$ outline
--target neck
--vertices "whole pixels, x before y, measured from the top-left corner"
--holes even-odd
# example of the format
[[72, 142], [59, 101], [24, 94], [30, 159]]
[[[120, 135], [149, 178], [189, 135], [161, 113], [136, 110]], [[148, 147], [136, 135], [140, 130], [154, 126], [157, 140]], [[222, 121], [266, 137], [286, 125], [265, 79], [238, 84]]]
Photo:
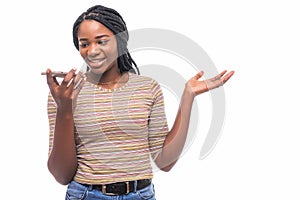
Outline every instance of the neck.
[[122, 76], [121, 72], [119, 75], [114, 78], [110, 80], [106, 81], [102, 81], [102, 79], [99, 80], [98, 84], [101, 85], [106, 85], [115, 84], [119, 82]]
[[117, 67], [115, 67], [113, 68], [108, 70], [103, 73], [96, 73], [91, 70], [87, 72], [87, 74], [88, 80], [94, 84], [98, 85], [99, 84], [108, 83], [118, 81], [118, 80], [121, 76], [122, 75]]
[[105, 76], [105, 74], [96, 74], [92, 72], [88, 72], [87, 75], [87, 80], [92, 83], [108, 89], [112, 89], [120, 87], [124, 85], [128, 80], [129, 76], [127, 74], [129, 73], [122, 73], [122, 74], [119, 72], [114, 74], [110, 76]]

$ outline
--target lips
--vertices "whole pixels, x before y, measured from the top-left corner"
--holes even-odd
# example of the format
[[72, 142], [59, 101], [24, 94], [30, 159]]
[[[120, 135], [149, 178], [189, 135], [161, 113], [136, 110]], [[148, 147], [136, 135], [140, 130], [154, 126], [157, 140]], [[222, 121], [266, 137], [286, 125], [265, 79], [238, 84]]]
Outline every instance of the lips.
[[100, 63], [104, 61], [106, 59], [104, 58], [99, 59], [101, 58], [98, 59], [91, 59], [87, 58], [86, 60], [90, 63]]
[[92, 68], [98, 68], [102, 66], [106, 60], [106, 58], [92, 59], [86, 58], [86, 63]]

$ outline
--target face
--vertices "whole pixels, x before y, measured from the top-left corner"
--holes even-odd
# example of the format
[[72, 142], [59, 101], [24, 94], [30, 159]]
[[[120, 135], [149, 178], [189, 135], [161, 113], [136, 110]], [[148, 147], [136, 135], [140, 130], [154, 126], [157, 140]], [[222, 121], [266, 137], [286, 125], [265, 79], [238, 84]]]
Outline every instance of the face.
[[105, 75], [103, 74], [109, 72], [118, 73], [117, 59], [118, 55], [117, 46], [117, 42], [113, 32], [100, 23], [94, 20], [84, 20], [80, 25], [78, 31], [79, 51], [82, 57], [88, 65], [92, 73]]

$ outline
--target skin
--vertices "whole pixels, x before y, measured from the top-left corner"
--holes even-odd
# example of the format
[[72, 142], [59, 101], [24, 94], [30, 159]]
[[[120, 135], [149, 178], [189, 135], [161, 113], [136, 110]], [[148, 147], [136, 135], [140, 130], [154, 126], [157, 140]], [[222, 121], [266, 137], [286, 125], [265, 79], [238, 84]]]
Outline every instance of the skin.
[[[47, 68], [47, 82], [51, 93], [57, 105], [57, 111], [56, 124], [54, 132], [54, 137], [53, 148], [48, 160], [48, 168], [58, 182], [64, 185], [68, 184], [72, 179], [75, 174], [77, 167], [76, 148], [74, 139], [73, 102], [76, 101], [77, 96], [84, 82], [82, 81], [84, 77], [82, 73], [78, 73], [74, 79], [76, 69], [72, 69], [66, 76], [60, 85], [54, 77], [53, 79], [51, 70]], [[106, 82], [105, 87], [112, 88], [116, 88], [121, 86], [128, 81], [128, 73], [121, 74], [118, 68], [117, 61], [117, 42], [112, 32], [102, 24], [92, 20], [85, 20], [79, 25], [78, 38], [80, 46], [79, 51], [81, 56], [90, 67], [91, 70], [87, 73], [87, 81], [100, 85]], [[223, 85], [231, 78], [234, 72], [228, 72], [225, 70], [218, 75], [212, 78], [205, 80], [198, 80], [203, 76], [204, 72], [202, 71], [198, 73], [188, 81], [185, 85], [177, 115], [172, 128], [166, 138], [161, 152], [155, 159], [156, 164], [164, 171], [169, 171], [174, 165], [179, 158], [184, 146], [186, 140], [191, 112], [192, 104], [196, 96]], [[78, 87], [74, 88], [78, 82]]]
[[206, 80], [198, 81], [203, 76], [204, 72], [202, 71], [198, 73], [193, 77], [185, 84], [185, 88], [182, 95], [181, 100], [177, 114], [172, 128], [166, 138], [164, 144], [163, 148], [161, 152], [155, 160], [155, 162], [161, 170], [166, 171], [170, 171], [175, 164], [179, 158], [184, 146], [186, 139], [188, 131], [189, 122], [191, 114], [192, 105], [195, 97], [198, 95], [221, 86], [229, 80], [234, 73], [234, 71], [228, 72], [225, 70], [218, 75], [212, 78]]
[[[129, 78], [127, 72], [125, 75], [120, 73], [117, 62], [118, 53], [117, 48], [117, 42], [113, 32], [100, 23], [96, 21], [92, 20], [85, 20], [80, 24], [78, 32], [79, 48], [80, 54], [84, 60], [89, 66], [90, 70], [87, 75], [87, 80], [95, 84], [107, 83], [112, 82], [121, 78], [121, 74], [123, 79]], [[116, 84], [109, 84], [111, 85], [106, 87], [115, 88], [121, 85]], [[117, 82], [120, 84], [120, 81], [116, 81]], [[124, 83], [124, 80], [121, 82]]]

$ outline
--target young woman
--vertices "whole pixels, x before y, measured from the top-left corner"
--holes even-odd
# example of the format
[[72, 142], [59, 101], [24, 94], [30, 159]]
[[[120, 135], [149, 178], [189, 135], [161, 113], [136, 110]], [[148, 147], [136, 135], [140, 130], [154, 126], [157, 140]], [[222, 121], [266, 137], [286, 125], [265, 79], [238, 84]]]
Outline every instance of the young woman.
[[73, 27], [73, 41], [80, 54], [88, 66], [88, 72], [75, 74], [75, 69], [70, 70], [59, 85], [51, 70], [47, 69], [46, 74], [50, 92], [48, 103], [48, 112], [50, 128], [50, 138], [48, 168], [58, 182], [64, 185], [68, 185], [66, 199], [123, 199], [156, 199], [153, 184], [151, 180], [153, 176], [151, 165], [152, 160], [162, 171], [169, 171], [177, 161], [183, 149], [187, 134], [192, 105], [195, 96], [223, 85], [234, 73], [224, 71], [215, 77], [204, 81], [199, 81], [204, 72], [197, 74], [186, 83], [173, 127], [169, 130], [165, 114], [163, 95], [159, 83], [151, 78], [140, 75], [135, 63], [127, 50], [128, 33], [125, 22], [116, 10], [98, 5], [90, 8], [78, 17]]

